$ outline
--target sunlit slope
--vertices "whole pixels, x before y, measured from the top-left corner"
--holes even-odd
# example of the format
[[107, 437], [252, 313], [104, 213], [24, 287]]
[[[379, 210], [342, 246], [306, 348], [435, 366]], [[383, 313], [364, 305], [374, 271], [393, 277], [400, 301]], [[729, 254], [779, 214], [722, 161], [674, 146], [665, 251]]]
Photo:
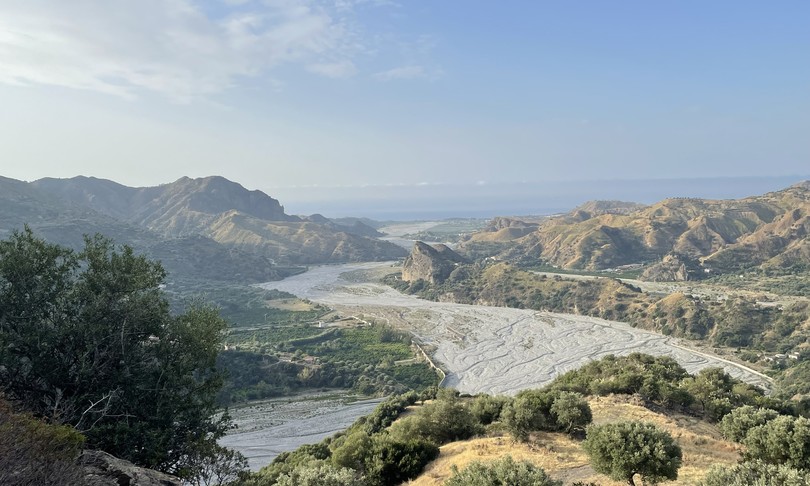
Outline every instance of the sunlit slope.
[[[414, 486], [439, 486], [450, 476], [453, 464], [461, 469], [472, 461], [491, 461], [508, 454], [517, 460], [528, 460], [545, 469], [552, 477], [563, 480], [567, 484], [578, 481], [588, 482], [593, 481], [605, 486], [619, 486], [627, 483], [613, 481], [603, 475], [595, 473], [588, 463], [588, 458], [579, 442], [564, 434], [540, 432], [536, 434], [534, 441], [527, 444], [513, 441], [510, 436], [498, 433], [494, 436], [450, 443], [442, 446], [439, 458], [428, 465], [422, 475], [407, 484]], [[589, 399], [595, 424], [635, 420], [651, 422], [670, 433], [683, 450], [683, 464], [679, 471], [679, 479], [672, 484], [694, 485], [699, 483], [712, 465], [735, 464], [740, 458], [737, 445], [724, 440], [715, 426], [692, 417], [678, 414], [667, 415], [650, 411], [626, 396], [610, 396]]]
[[672, 253], [704, 263], [705, 267], [718, 271], [763, 264], [782, 267], [809, 264], [810, 256], [807, 240], [808, 218], [810, 211], [810, 189], [806, 183], [764, 195], [735, 200], [713, 200], [672, 198], [644, 207], [589, 204], [562, 216], [547, 219], [525, 236], [510, 239], [507, 232], [485, 231], [472, 236], [462, 249], [486, 242], [512, 242], [506, 250], [499, 248], [501, 258], [514, 260], [545, 262], [565, 268], [595, 270], [636, 263], [653, 263]]

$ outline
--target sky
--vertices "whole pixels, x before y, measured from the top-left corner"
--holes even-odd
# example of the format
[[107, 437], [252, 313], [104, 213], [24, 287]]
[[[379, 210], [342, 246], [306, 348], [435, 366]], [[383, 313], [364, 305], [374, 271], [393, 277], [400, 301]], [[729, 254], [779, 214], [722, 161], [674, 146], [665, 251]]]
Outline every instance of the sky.
[[135, 186], [157, 185], [188, 176], [222, 175], [250, 188], [293, 197], [337, 189], [336, 195], [388, 188], [505, 185], [586, 179], [592, 181], [734, 176], [751, 177], [807, 175], [810, 165], [810, 2], [803, 0], [768, 2], [749, 0], [615, 1], [343, 0], [1, 0], [0, 9], [0, 175], [25, 180], [49, 177], [96, 176]]

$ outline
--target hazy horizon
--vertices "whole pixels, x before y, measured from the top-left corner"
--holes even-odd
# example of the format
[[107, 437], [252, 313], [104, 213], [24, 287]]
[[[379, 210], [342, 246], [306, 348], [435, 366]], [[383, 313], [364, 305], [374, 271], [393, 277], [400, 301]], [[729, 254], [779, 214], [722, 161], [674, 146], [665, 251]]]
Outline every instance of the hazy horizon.
[[710, 199], [733, 199], [757, 195], [781, 189], [805, 180], [810, 180], [810, 176], [690, 178], [656, 179], [575, 180], [504, 184], [394, 186], [273, 188], [267, 193], [279, 200], [289, 214], [305, 215], [319, 213], [331, 218], [353, 216], [381, 220], [407, 220], [461, 218], [488, 218], [496, 216], [546, 215], [565, 212], [589, 200], [618, 200], [650, 204], [671, 197], [692, 197]]

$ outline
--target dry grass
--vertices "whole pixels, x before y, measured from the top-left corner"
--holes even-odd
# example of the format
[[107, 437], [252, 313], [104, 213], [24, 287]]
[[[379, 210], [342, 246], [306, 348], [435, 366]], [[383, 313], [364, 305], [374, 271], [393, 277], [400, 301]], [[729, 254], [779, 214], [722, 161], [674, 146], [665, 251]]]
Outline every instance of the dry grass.
[[[474, 461], [491, 461], [508, 454], [517, 460], [527, 460], [543, 468], [554, 478], [561, 479], [567, 484], [576, 481], [593, 481], [605, 486], [619, 486], [627, 483], [612, 481], [602, 475], [595, 473], [589, 465], [587, 456], [578, 442], [563, 434], [551, 433], [539, 433], [534, 436], [530, 444], [517, 443], [507, 436], [480, 438], [448, 444], [442, 447], [439, 458], [431, 463], [420, 477], [408, 483], [412, 486], [430, 486], [441, 485], [451, 474], [453, 465], [461, 468]], [[714, 464], [735, 464], [739, 458], [736, 446], [722, 439], [717, 429], [712, 425], [694, 418], [676, 414], [664, 415], [650, 411], [625, 396], [590, 398], [595, 424], [619, 421], [636, 420], [651, 422], [668, 431], [683, 449], [684, 461], [679, 473], [679, 480], [668, 484], [695, 485], [703, 478], [707, 469]]]
[[314, 304], [297, 298], [290, 298], [286, 299], [279, 299], [267, 300], [265, 304], [268, 307], [283, 310], [300, 312], [303, 311], [309, 311], [314, 309]]

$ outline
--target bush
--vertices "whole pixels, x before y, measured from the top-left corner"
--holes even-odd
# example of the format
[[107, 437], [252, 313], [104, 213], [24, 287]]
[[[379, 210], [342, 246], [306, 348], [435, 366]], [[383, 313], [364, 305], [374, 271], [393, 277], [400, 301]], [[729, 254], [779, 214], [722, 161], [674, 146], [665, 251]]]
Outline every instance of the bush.
[[278, 486], [365, 486], [366, 482], [355, 474], [351, 469], [343, 468], [339, 468], [327, 463], [323, 463], [309, 466], [304, 466], [293, 469], [290, 473], [280, 476], [275, 484]]
[[537, 467], [527, 461], [515, 462], [510, 455], [489, 463], [473, 462], [460, 471], [454, 465], [452, 475], [443, 485], [448, 486], [499, 486], [503, 485], [526, 486], [562, 486], [563, 482], [550, 479], [543, 469]]
[[529, 432], [543, 430], [554, 430], [556, 423], [551, 416], [551, 407], [554, 403], [555, 395], [551, 392], [539, 390], [525, 390], [518, 393], [512, 402], [502, 411], [502, 419], [507, 429], [516, 440], [524, 441], [528, 440]]
[[564, 431], [569, 433], [582, 429], [591, 422], [592, 416], [590, 408], [587, 402], [579, 393], [562, 391], [524, 390], [517, 394], [516, 398], [502, 411], [502, 419], [506, 427], [516, 440], [527, 441], [530, 432], [537, 431]]
[[436, 444], [442, 444], [453, 441], [467, 439], [483, 432], [482, 427], [467, 407], [456, 398], [445, 396], [445, 399], [438, 399], [422, 406], [411, 416], [405, 418], [393, 424], [390, 430], [391, 435], [406, 440], [415, 438], [430, 441]]
[[624, 481], [632, 485], [636, 474], [640, 475], [645, 483], [654, 484], [666, 479], [676, 480], [682, 460], [682, 453], [680, 448], [668, 433], [659, 429], [652, 424], [633, 421], [616, 423], [588, 427], [587, 437], [582, 446], [590, 457], [590, 462], [595, 471], [607, 475], [616, 481]]
[[7, 486], [40, 485], [68, 486], [82, 483], [82, 468], [77, 465], [77, 459], [84, 443], [84, 437], [71, 427], [49, 425], [26, 414], [15, 414], [5, 402], [0, 401], [0, 484]]
[[588, 403], [579, 393], [569, 392], [561, 392], [555, 399], [550, 409], [551, 415], [558, 429], [570, 433], [576, 430], [583, 430], [592, 420], [592, 413]]
[[487, 425], [500, 419], [501, 413], [504, 407], [510, 403], [511, 398], [503, 396], [494, 396], [482, 394], [475, 397], [470, 406], [470, 411], [479, 423], [483, 425]]
[[780, 416], [762, 425], [750, 429], [742, 443], [747, 447], [743, 457], [750, 460], [758, 459], [771, 464], [779, 464], [798, 469], [810, 469], [810, 420], [803, 417], [796, 418], [788, 416]]
[[371, 486], [384, 486], [401, 483], [414, 478], [419, 475], [427, 464], [439, 456], [439, 448], [431, 442], [422, 440], [400, 440], [383, 435], [374, 436], [371, 453], [366, 458], [364, 466], [367, 483]]
[[756, 408], [749, 405], [745, 405], [732, 410], [729, 414], [725, 415], [718, 425], [721, 432], [726, 439], [737, 442], [741, 442], [746, 436], [750, 429], [762, 425], [774, 419], [778, 416], [777, 412], [773, 410], [762, 408]]
[[810, 482], [810, 475], [805, 471], [801, 471], [782, 464], [778, 465], [768, 464], [759, 460], [755, 460], [737, 464], [731, 467], [725, 466], [714, 466], [707, 474], [701, 486], [807, 486]]

